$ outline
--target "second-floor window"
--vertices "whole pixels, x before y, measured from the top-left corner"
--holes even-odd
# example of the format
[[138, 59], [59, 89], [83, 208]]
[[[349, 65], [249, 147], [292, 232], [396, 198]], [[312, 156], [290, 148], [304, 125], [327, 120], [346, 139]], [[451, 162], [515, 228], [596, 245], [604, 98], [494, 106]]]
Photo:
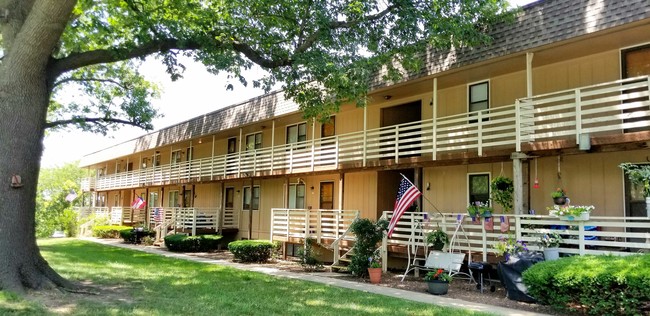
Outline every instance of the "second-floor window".
[[227, 154], [237, 153], [237, 138], [235, 137], [231, 137], [233, 138], [228, 138], [227, 143]]
[[251, 208], [251, 202], [252, 204], [252, 209], [255, 210], [259, 210], [260, 191], [260, 187], [258, 186], [254, 186], [252, 192], [252, 196], [251, 193], [251, 188], [249, 187], [244, 187], [243, 190], [243, 210], [250, 210]]
[[180, 163], [182, 159], [181, 156], [182, 152], [180, 150], [176, 150], [171, 153], [171, 164], [175, 164]]
[[155, 168], [155, 166], [160, 166], [161, 158], [161, 156], [159, 152], [156, 152], [152, 157], [152, 164]]
[[260, 132], [258, 133], [250, 134], [246, 136], [246, 150], [262, 149], [262, 133]]
[[[476, 112], [489, 109], [489, 83], [490, 82], [486, 81], [468, 85], [468, 112]], [[478, 120], [470, 120], [470, 123], [476, 123]], [[488, 118], [484, 118], [483, 121], [484, 121]]]
[[306, 141], [306, 123], [301, 123], [299, 124], [287, 126], [286, 139], [286, 143], [288, 144]]

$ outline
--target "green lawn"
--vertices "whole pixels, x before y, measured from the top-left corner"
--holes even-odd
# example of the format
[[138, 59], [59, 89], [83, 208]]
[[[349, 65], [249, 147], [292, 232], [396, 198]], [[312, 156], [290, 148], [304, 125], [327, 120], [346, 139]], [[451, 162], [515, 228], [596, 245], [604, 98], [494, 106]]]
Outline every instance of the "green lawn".
[[23, 300], [11, 294], [0, 292], [0, 314], [29, 315], [42, 315], [47, 313], [73, 315], [302, 315], [474, 315], [479, 313], [457, 309], [445, 308], [298, 280], [292, 280], [219, 266], [174, 259], [71, 239], [49, 239], [39, 241], [43, 255], [58, 272], [70, 279], [99, 285], [106, 294], [99, 296], [86, 296], [75, 294], [62, 294], [49, 301], [59, 301], [59, 310], [46, 310], [41, 304]]

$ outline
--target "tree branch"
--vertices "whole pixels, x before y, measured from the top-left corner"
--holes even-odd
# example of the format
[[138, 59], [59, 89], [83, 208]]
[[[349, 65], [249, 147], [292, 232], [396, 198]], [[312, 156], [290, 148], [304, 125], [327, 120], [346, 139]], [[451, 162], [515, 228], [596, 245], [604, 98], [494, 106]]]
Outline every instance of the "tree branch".
[[135, 122], [113, 118], [105, 118], [101, 117], [97, 118], [87, 118], [83, 117], [81, 118], [65, 120], [61, 120], [49, 122], [46, 123], [45, 128], [51, 128], [59, 126], [82, 122], [91, 123], [104, 126], [106, 126], [101, 123], [115, 123], [129, 125], [141, 128], [146, 129], [144, 126], [137, 122]]
[[129, 88], [125, 86], [119, 82], [116, 81], [111, 79], [91, 78], [81, 78], [69, 77], [71, 78], [66, 78], [56, 82], [53, 85], [53, 87], [64, 84], [70, 82], [79, 82], [88, 81], [103, 82], [112, 83], [126, 90]]

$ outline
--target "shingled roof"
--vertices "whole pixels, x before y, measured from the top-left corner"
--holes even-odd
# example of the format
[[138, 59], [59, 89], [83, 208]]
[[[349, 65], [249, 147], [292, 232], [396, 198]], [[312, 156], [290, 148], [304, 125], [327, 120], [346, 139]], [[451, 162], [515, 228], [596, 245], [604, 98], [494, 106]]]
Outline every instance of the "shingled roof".
[[[492, 41], [490, 45], [457, 49], [427, 51], [422, 56], [426, 61], [425, 66], [418, 71], [406, 74], [400, 82], [416, 79], [500, 57], [523, 52], [546, 45], [594, 33], [603, 30], [650, 18], [650, 1], [646, 0], [541, 0], [525, 6], [514, 23], [502, 23], [494, 26], [490, 32]], [[177, 124], [123, 143], [96, 152], [83, 157], [81, 165], [85, 166], [141, 151], [175, 143], [184, 140], [214, 133], [283, 115], [298, 112], [298, 106], [290, 100], [285, 99], [281, 92], [273, 92]], [[398, 82], [387, 83], [379, 73], [372, 85], [373, 89], [378, 89]]]

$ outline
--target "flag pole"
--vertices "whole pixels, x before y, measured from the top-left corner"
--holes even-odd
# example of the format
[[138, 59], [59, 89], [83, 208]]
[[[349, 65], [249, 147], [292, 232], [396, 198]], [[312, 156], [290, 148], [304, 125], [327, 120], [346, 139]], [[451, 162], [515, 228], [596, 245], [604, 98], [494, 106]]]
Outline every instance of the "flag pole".
[[405, 179], [420, 192], [421, 196], [439, 213], [439, 215], [444, 217], [444, 216], [441, 211], [439, 211], [435, 205], [423, 194], [422, 193], [409, 179], [401, 173], [399, 174]]

